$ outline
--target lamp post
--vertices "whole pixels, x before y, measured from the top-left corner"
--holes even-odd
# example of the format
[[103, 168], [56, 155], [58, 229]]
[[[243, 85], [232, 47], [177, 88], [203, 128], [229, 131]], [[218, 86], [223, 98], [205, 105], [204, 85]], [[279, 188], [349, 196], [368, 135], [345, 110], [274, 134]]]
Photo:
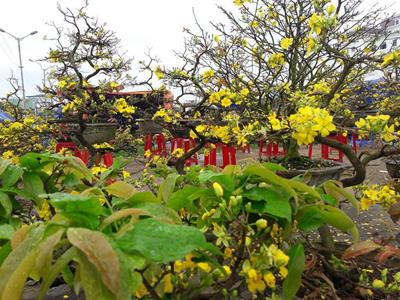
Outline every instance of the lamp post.
[[16, 37], [10, 33], [0, 28], [0, 32], [6, 33], [7, 34], [14, 38], [18, 42], [19, 60], [20, 64], [19, 69], [20, 67], [21, 77], [22, 89], [24, 105], [24, 109], [26, 109], [26, 105], [25, 92], [23, 74], [23, 70], [21, 54], [20, 42], [25, 38], [31, 35], [33, 35], [37, 33], [37, 31], [34, 31], [25, 36], [21, 38]]

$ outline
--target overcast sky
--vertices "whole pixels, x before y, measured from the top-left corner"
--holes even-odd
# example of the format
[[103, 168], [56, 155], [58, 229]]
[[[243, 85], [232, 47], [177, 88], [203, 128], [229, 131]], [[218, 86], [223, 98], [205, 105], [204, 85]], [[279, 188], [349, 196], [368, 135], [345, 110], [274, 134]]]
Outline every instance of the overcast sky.
[[[200, 24], [205, 25], [211, 21], [216, 22], [225, 20], [221, 12], [216, 8], [216, 3], [232, 11], [237, 11], [238, 7], [233, 4], [233, 0], [170, 0], [150, 0], [146, 1], [128, 0], [89, 0], [88, 16], [98, 16], [100, 23], [107, 22], [107, 29], [117, 32], [117, 36], [121, 41], [122, 50], [127, 51], [127, 55], [135, 57], [132, 73], [133, 77], [137, 75], [137, 61], [145, 58], [144, 54], [148, 47], [152, 48], [152, 53], [162, 59], [162, 64], [170, 66], [174, 65], [178, 66], [182, 65], [173, 56], [173, 50], [182, 50], [184, 33], [182, 31], [183, 27], [195, 29], [195, 25], [192, 11], [194, 9]], [[35, 85], [40, 84], [43, 78], [43, 72], [39, 64], [29, 61], [39, 59], [44, 57], [55, 42], [42, 40], [44, 36], [54, 36], [54, 29], [45, 22], [53, 21], [63, 26], [62, 16], [57, 9], [57, 0], [15, 0], [7, 1], [3, 0], [0, 11], [0, 28], [10, 33], [16, 37], [21, 38], [33, 31], [38, 31], [36, 35], [29, 36], [21, 41], [21, 49], [26, 95], [28, 96], [37, 94]], [[0, 32], [0, 97], [5, 96], [11, 89], [7, 80], [13, 71], [15, 77], [20, 79], [20, 73], [17, 41], [9, 35]], [[60, 6], [73, 9], [81, 7], [84, 2], [83, 0], [59, 0]], [[400, 0], [379, 0], [380, 6], [389, 5]], [[363, 0], [365, 9], [371, 7], [377, 0]], [[400, 11], [400, 3], [393, 5], [391, 11]], [[49, 67], [43, 64], [43, 68]]]

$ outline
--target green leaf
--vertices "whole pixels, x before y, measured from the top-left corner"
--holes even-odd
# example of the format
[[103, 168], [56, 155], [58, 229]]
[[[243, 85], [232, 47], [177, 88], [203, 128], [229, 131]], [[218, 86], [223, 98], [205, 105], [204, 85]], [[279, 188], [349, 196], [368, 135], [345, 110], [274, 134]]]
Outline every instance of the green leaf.
[[289, 181], [277, 175], [273, 172], [263, 167], [253, 166], [244, 169], [244, 174], [255, 175], [261, 177], [259, 178], [263, 180], [266, 182], [280, 186], [286, 190], [292, 195], [296, 202], [298, 201], [298, 197], [297, 194], [287, 181]]
[[33, 196], [34, 200], [38, 201], [39, 199], [39, 195], [42, 194], [46, 193], [43, 182], [38, 174], [31, 172], [26, 171], [25, 173], [24, 171], [23, 178], [24, 190], [31, 194]]
[[318, 209], [309, 209], [303, 216], [299, 222], [297, 226], [299, 230], [304, 231], [311, 231], [319, 228], [325, 221], [324, 217], [320, 214]]
[[0, 239], [3, 239], [10, 240], [12, 236], [15, 231], [14, 227], [9, 224], [4, 224], [0, 226]]
[[68, 158], [67, 157], [63, 157], [59, 155], [37, 154], [39, 153], [27, 153], [20, 158], [19, 163], [22, 166], [28, 167], [30, 170], [40, 169], [44, 167], [49, 164], [54, 164], [58, 162], [61, 163], [68, 160]]
[[3, 187], [6, 187], [14, 185], [18, 180], [21, 176], [23, 172], [23, 170], [21, 167], [14, 165], [10, 164], [1, 176], [2, 183]]
[[284, 218], [291, 222], [292, 218], [292, 214], [291, 216], [292, 211], [290, 203], [285, 199], [281, 197], [277, 198], [272, 198], [268, 199], [266, 204], [264, 213], [268, 214], [268, 215], [280, 217]]
[[203, 183], [207, 181], [212, 180], [221, 184], [225, 185], [226, 188], [230, 191], [232, 191], [235, 187], [234, 181], [233, 180], [231, 176], [222, 173], [218, 173], [212, 172], [206, 171], [208, 172], [203, 172], [199, 174], [199, 179], [200, 183]]
[[79, 179], [72, 173], [70, 173], [65, 176], [64, 182], [67, 187], [72, 187], [78, 184], [79, 183]]
[[62, 213], [79, 212], [88, 212], [99, 216], [102, 211], [102, 207], [98, 198], [96, 197], [85, 196], [69, 194], [65, 193], [55, 193], [51, 194], [47, 194], [39, 195], [44, 198], [50, 198], [49, 202], [56, 208], [62, 210]]
[[0, 191], [0, 203], [4, 209], [5, 213], [5, 216], [9, 216], [11, 214], [12, 210], [12, 203], [8, 195]]
[[11, 243], [9, 240], [7, 243], [3, 245], [0, 249], [0, 266], [2, 265], [4, 261], [11, 252], [12, 250]]
[[168, 202], [168, 200], [172, 194], [175, 187], [176, 181], [179, 176], [180, 175], [174, 174], [169, 174], [165, 180], [164, 180], [160, 186], [158, 195], [158, 199], [161, 201]]
[[44, 228], [37, 227], [31, 230], [28, 235], [7, 257], [4, 261], [0, 269], [0, 299], [20, 300], [20, 299], [27, 279], [36, 262], [36, 259], [41, 249], [41, 244]]
[[272, 171], [288, 171], [287, 169], [282, 166], [278, 164], [273, 163], [263, 162], [262, 165], [263, 166], [269, 170]]
[[357, 199], [350, 193], [342, 188], [339, 187], [334, 184], [333, 182], [327, 181], [328, 182], [324, 182], [324, 186], [326, 186], [339, 193], [347, 199], [353, 206], [356, 210], [357, 214], [359, 214], [359, 203]]
[[194, 250], [198, 248], [200, 249], [204, 248], [206, 244], [206, 240], [203, 234], [196, 228], [180, 225], [171, 225], [152, 219], [144, 219], [135, 224], [135, 228], [127, 232], [119, 239], [117, 241], [118, 246], [124, 251], [129, 251], [136, 250], [138, 251], [149, 260], [162, 263], [171, 262], [181, 259]]
[[87, 212], [81, 212], [77, 211], [79, 212], [59, 212], [58, 214], [68, 218], [78, 223], [78, 227], [88, 227], [91, 229], [93, 229], [97, 228], [100, 223], [100, 221], [97, 215]]
[[152, 192], [148, 191], [143, 191], [145, 192], [139, 192], [130, 197], [126, 199], [125, 203], [129, 203], [127, 204], [138, 202], [148, 202], [161, 203], [161, 202]]
[[273, 198], [281, 198], [281, 195], [279, 194], [275, 191], [274, 190], [262, 187], [254, 187], [250, 189], [243, 192], [242, 195], [243, 197], [256, 201], [265, 200]]
[[109, 186], [102, 189], [113, 195], [117, 197], [124, 198], [128, 198], [132, 196], [138, 192], [136, 188], [135, 188], [130, 184], [127, 183], [123, 181], [117, 181]]
[[120, 279], [120, 267], [118, 258], [115, 252], [107, 240], [102, 233], [83, 228], [68, 228], [67, 234], [69, 241], [83, 253], [84, 253], [87, 258], [96, 268], [100, 274], [102, 281], [107, 288], [116, 295], [119, 295]]
[[25, 191], [15, 187], [3, 187], [5, 188], [1, 188], [0, 191], [1, 191], [8, 194], [21, 196], [22, 197], [33, 200], [34, 199], [32, 195], [29, 193]]
[[129, 206], [131, 208], [136, 208], [144, 210], [150, 212], [153, 216], [163, 218], [169, 219], [170, 220], [174, 223], [179, 224], [181, 223], [181, 219], [177, 213], [177, 212], [159, 203], [145, 202], [136, 202], [138, 203], [134, 203]]
[[41, 252], [39, 253], [38, 258], [36, 264], [36, 270], [41, 277], [45, 278], [49, 272], [51, 272], [53, 256], [53, 253], [55, 245], [59, 242], [64, 232], [63, 230], [59, 230], [49, 237], [45, 243], [43, 247]]
[[297, 190], [301, 192], [305, 192], [317, 198], [317, 199], [321, 199], [321, 195], [313, 188], [301, 182], [292, 180], [288, 180], [287, 183], [292, 187]]
[[288, 273], [283, 283], [283, 292], [284, 298], [288, 300], [293, 298], [296, 294], [301, 284], [302, 276], [303, 271], [305, 266], [305, 255], [303, 246], [301, 244], [297, 244], [292, 247], [288, 250], [288, 255], [290, 259], [287, 269], [288, 269]]
[[67, 265], [62, 269], [61, 274], [63, 279], [68, 286], [71, 287], [73, 286], [74, 276], [74, 275], [71, 270], [69, 266]]
[[319, 213], [325, 218], [325, 222], [334, 227], [340, 230], [345, 231], [349, 230], [355, 226], [352, 220], [342, 211], [338, 208], [326, 205], [322, 206], [327, 210], [320, 210]]
[[330, 204], [334, 206], [337, 206], [337, 201], [335, 197], [325, 194], [321, 194], [321, 196], [324, 201], [325, 202]]
[[3, 172], [7, 169], [10, 164], [11, 166], [11, 159], [5, 159], [2, 157], [0, 157], [0, 175], [4, 173]]
[[184, 188], [177, 191], [173, 193], [166, 203], [166, 207], [173, 209], [175, 211], [180, 211], [178, 210], [184, 207], [191, 202], [188, 197], [194, 194], [202, 188], [186, 185]]

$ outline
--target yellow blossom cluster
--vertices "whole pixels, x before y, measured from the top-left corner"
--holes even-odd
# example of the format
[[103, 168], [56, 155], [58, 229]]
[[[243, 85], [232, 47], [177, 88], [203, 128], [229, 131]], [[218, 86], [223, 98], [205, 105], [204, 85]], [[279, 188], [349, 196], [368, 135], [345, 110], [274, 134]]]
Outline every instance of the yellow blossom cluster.
[[378, 204], [387, 209], [393, 204], [397, 202], [400, 196], [393, 188], [388, 185], [379, 185], [377, 184], [370, 187], [366, 185], [360, 185], [354, 188], [362, 191], [360, 202], [362, 210], [369, 210], [370, 205], [374, 205]]
[[381, 115], [378, 113], [374, 116], [369, 115], [365, 118], [360, 118], [355, 124], [359, 133], [359, 137], [369, 136], [370, 133], [381, 135], [380, 136], [381, 139], [387, 142], [393, 141], [395, 138], [394, 132], [395, 128], [394, 129], [394, 124], [389, 125], [388, 122], [390, 119], [390, 115]]
[[298, 145], [307, 144], [313, 143], [315, 136], [320, 135], [324, 137], [328, 135], [332, 131], [336, 130], [336, 127], [333, 123], [333, 117], [329, 115], [329, 113], [326, 109], [314, 108], [308, 106], [299, 108], [298, 113], [289, 116], [289, 120], [290, 128], [293, 130], [292, 137], [297, 140]]

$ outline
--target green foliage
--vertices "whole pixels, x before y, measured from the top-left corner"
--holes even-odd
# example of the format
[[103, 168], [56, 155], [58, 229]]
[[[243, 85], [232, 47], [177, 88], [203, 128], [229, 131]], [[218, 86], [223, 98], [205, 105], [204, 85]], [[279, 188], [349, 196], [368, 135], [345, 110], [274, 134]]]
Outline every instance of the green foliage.
[[[284, 296], [289, 299], [296, 294], [304, 266], [304, 251], [300, 243], [287, 251], [289, 240], [296, 221], [300, 230], [314, 230], [326, 222], [342, 230], [354, 230], [354, 223], [337, 208], [335, 201], [320, 201], [327, 198], [323, 188], [312, 188], [300, 182], [283, 178], [274, 173], [280, 168], [275, 165], [249, 164], [245, 166], [229, 166], [222, 170], [210, 170], [195, 172], [197, 165], [185, 175], [177, 175], [172, 170], [160, 186], [158, 196], [147, 191], [141, 192], [122, 180], [107, 185], [108, 179], [121, 165], [119, 159], [106, 175], [96, 178], [78, 158], [29, 153], [22, 157], [19, 164], [12, 164], [10, 160], [0, 159], [0, 203], [3, 210], [0, 240], [4, 246], [0, 251], [0, 294], [2, 298], [18, 299], [28, 277], [41, 281], [40, 300], [59, 274], [78, 291], [82, 287], [90, 299], [122, 299], [157, 294], [175, 298], [193, 295], [217, 284], [228, 291], [238, 284], [254, 293], [268, 294], [277, 291], [276, 286], [283, 285]], [[16, 196], [32, 203], [39, 213], [39, 219], [22, 218], [20, 223], [11, 222], [18, 215], [29, 216], [17, 205]], [[22, 222], [28, 226], [21, 227]]]

